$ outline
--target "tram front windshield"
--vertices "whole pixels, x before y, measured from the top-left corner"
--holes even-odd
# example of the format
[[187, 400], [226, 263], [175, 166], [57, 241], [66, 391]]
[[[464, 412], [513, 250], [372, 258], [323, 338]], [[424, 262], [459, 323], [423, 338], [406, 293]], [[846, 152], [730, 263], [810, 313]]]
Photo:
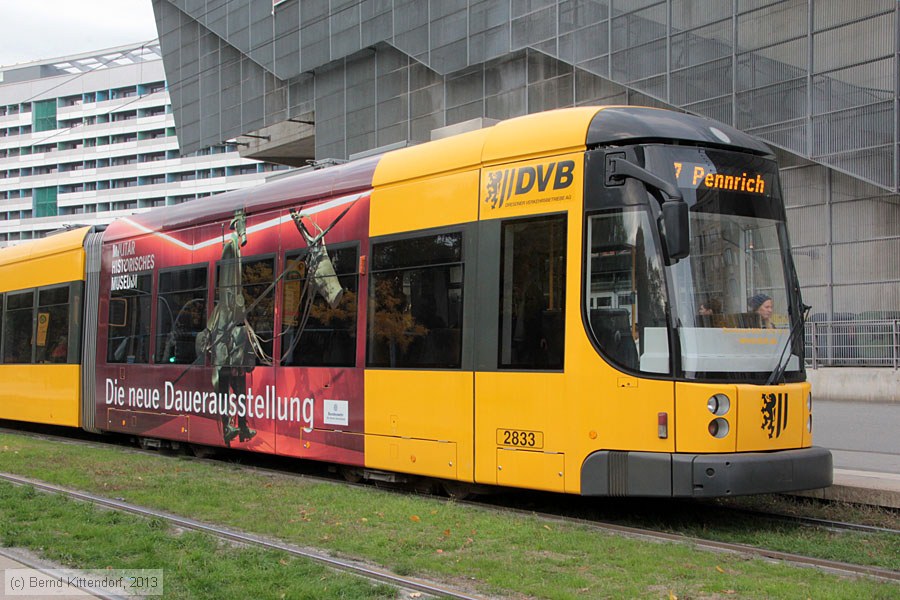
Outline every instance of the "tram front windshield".
[[[645, 208], [588, 216], [589, 278], [587, 305], [591, 331], [607, 358], [625, 367], [651, 374], [670, 374], [675, 367], [678, 377], [702, 380], [765, 380], [782, 362], [788, 380], [800, 372], [802, 347], [789, 337], [798, 315], [799, 300], [792, 290], [786, 228], [776, 165], [773, 161], [743, 153], [686, 147], [644, 146], [645, 169], [678, 185], [690, 209], [690, 256], [664, 267], [656, 222], [660, 207], [650, 190]], [[677, 343], [676, 360], [671, 360], [670, 343]], [[668, 336], [669, 322], [677, 334]]]

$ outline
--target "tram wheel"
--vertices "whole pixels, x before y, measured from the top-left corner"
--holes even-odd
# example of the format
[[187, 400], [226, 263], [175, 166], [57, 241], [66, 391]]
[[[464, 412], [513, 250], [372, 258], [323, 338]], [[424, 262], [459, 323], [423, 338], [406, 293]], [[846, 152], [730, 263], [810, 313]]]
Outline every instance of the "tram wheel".
[[215, 448], [208, 446], [196, 444], [190, 444], [190, 450], [191, 454], [195, 457], [203, 459], [213, 457], [216, 453]]
[[363, 475], [360, 469], [353, 467], [340, 467], [340, 473], [345, 480], [350, 483], [358, 483], [363, 480]]
[[473, 485], [468, 483], [457, 481], [442, 481], [441, 483], [444, 493], [452, 499], [457, 500], [465, 500], [473, 495]]

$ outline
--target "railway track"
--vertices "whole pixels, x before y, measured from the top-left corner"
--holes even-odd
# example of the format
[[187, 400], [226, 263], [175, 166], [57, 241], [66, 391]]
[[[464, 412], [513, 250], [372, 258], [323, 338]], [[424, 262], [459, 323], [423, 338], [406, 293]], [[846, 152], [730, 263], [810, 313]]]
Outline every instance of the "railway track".
[[[728, 552], [809, 567], [846, 575], [863, 576], [900, 583], [900, 571], [823, 559], [736, 543], [713, 540], [678, 533], [661, 531], [591, 518], [576, 517], [534, 507], [526, 509], [467, 500], [455, 502], [483, 509], [497, 510], [529, 516], [536, 516], [556, 523], [575, 523], [609, 533], [643, 539], [688, 544], [697, 548], [719, 552]], [[334, 567], [340, 569], [342, 563], [346, 562], [290, 545], [172, 515], [153, 509], [145, 508], [87, 493], [75, 491], [13, 475], [0, 474], [0, 478], [21, 485], [32, 485], [41, 490], [61, 494], [111, 508], [166, 520], [176, 525], [200, 530], [237, 542], [260, 545], [273, 549], [283, 550], [315, 560], [336, 561]], [[721, 508], [765, 519], [772, 519], [808, 526], [838, 530], [849, 530], [900, 535], [900, 530], [800, 516], [790, 516], [743, 509]], [[352, 484], [313, 474], [300, 474], [277, 468], [241, 465], [250, 471], [319, 480], [341, 485], [365, 486], [367, 484]], [[456, 598], [472, 598], [476, 596], [454, 595], [446, 590], [432, 591], [415, 587], [413, 579], [409, 585], [394, 581], [378, 579], [376, 568], [371, 575], [364, 572], [372, 567], [360, 566], [363, 570], [360, 574], [429, 594], [437, 593]], [[109, 443], [93, 440], [80, 440], [52, 434], [27, 432], [31, 435], [59, 441], [109, 447]], [[0, 432], [23, 434], [21, 430], [0, 428]], [[128, 447], [132, 452], [151, 452]]]
[[754, 517], [789, 523], [793, 523], [811, 527], [815, 527], [838, 531], [857, 531], [871, 533], [883, 533], [900, 535], [900, 530], [892, 528], [818, 518], [767, 512], [748, 509], [730, 507], [726, 510]]

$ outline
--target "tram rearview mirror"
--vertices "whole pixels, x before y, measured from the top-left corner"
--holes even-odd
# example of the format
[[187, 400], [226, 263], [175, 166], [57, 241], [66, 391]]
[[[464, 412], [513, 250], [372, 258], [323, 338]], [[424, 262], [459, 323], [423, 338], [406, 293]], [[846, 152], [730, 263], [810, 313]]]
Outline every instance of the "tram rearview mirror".
[[690, 254], [689, 218], [688, 205], [682, 200], [669, 200], [662, 203], [663, 236], [668, 258], [673, 261], [685, 258]]
[[661, 203], [662, 211], [660, 218], [660, 234], [666, 249], [667, 264], [671, 264], [680, 259], [687, 257], [690, 251], [689, 217], [687, 204], [683, 201], [683, 195], [676, 185], [657, 176], [643, 168], [627, 160], [623, 152], [611, 152], [606, 155], [606, 185], [620, 185], [625, 178], [631, 177], [661, 192], [668, 198]]

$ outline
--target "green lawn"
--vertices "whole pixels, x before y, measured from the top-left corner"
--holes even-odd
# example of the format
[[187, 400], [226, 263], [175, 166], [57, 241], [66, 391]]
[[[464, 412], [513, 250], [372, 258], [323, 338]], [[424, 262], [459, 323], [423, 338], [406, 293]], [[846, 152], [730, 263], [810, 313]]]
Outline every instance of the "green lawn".
[[[249, 471], [234, 466], [129, 452], [119, 448], [98, 448], [0, 434], [0, 471], [14, 473], [280, 539], [368, 561], [400, 573], [473, 586], [480, 594], [505, 597], [574, 598], [626, 597], [631, 598], [898, 598], [900, 585], [851, 578], [739, 556], [700, 551], [687, 544], [655, 543], [604, 533], [585, 525], [552, 523], [534, 516], [512, 515], [435, 499]], [[191, 596], [224, 597], [219, 586], [254, 585], [260, 591], [227, 593], [233, 597], [295, 597], [292, 592], [279, 592], [284, 574], [301, 568], [296, 560], [256, 550], [223, 548], [204, 535], [175, 533], [149, 522], [3, 485], [0, 495], [0, 541], [4, 546], [25, 546], [72, 567], [164, 568], [167, 582]], [[854, 553], [863, 563], [897, 565], [900, 555], [898, 536], [824, 532], [811, 529], [803, 536], [794, 528], [779, 535], [768, 530], [766, 540], [793, 545], [788, 551], [830, 554]], [[386, 589], [362, 586], [369, 595], [391, 595]], [[117, 542], [138, 529], [150, 536]], [[157, 555], [154, 543], [173, 548], [172, 554]], [[219, 562], [236, 565], [230, 575], [217, 570]], [[322, 568], [307, 565], [305, 580]], [[194, 578], [203, 578], [204, 586], [187, 587]], [[325, 596], [338, 597], [345, 592], [332, 588]], [[56, 509], [69, 515], [50, 519]], [[343, 597], [361, 597], [354, 588]]]

